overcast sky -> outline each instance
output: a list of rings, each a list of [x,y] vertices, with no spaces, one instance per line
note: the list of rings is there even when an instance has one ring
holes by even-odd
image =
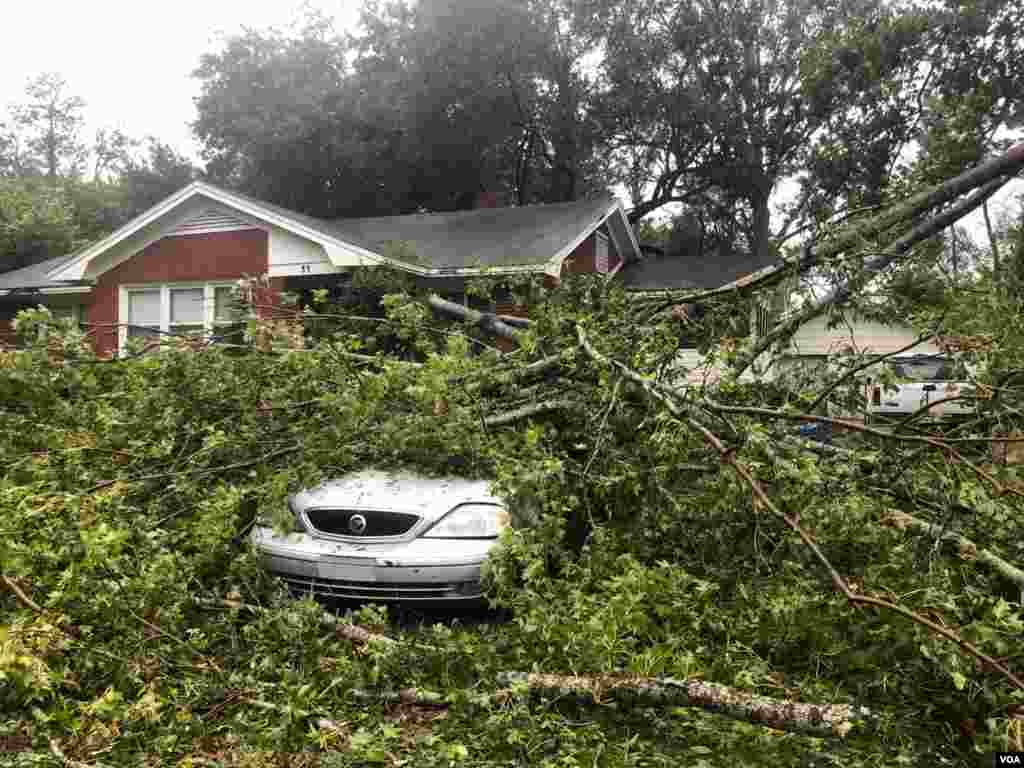
[[[196,160],[199,151],[187,125],[195,118],[192,98],[198,95],[198,83],[189,76],[203,53],[216,50],[220,34],[237,32],[244,26],[259,28],[274,26],[284,28],[301,16],[303,6],[312,7],[333,18],[339,31],[353,28],[358,16],[359,0],[314,0],[304,3],[297,0],[174,0],[158,4],[141,0],[21,0],[9,3],[4,13],[4,37],[0,52],[0,114],[6,113],[8,105],[22,100],[26,81],[43,72],[58,72],[68,81],[69,93],[84,98],[88,137],[101,127],[119,128],[132,137],[153,135]]]

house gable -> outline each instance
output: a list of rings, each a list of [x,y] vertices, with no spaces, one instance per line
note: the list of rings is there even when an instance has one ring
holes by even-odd
[[[358,244],[345,242],[325,231],[321,222],[246,198],[197,181],[148,210],[106,238],[87,248],[49,273],[50,281],[93,279],[139,253],[153,242],[168,236],[188,236],[190,229],[202,235],[202,229],[227,230],[249,226],[277,230],[319,246],[318,258],[312,260],[320,263],[319,253],[325,254],[333,272],[337,267],[377,265],[388,261],[380,255]]]

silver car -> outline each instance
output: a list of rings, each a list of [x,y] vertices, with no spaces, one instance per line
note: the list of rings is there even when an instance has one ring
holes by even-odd
[[[480,567],[510,519],[501,501],[491,493],[489,482],[452,478],[429,478],[409,473],[367,470],[328,482],[290,497],[289,505],[295,517],[295,530],[282,536],[266,525],[256,524],[250,538],[267,569],[284,580],[293,593],[328,598],[346,598],[364,600],[463,600],[481,597]]]

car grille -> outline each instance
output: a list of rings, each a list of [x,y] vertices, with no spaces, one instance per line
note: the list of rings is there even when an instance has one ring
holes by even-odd
[[[418,515],[388,511],[370,511],[331,509],[314,509],[306,512],[306,516],[316,531],[329,534],[362,538],[399,536],[408,532],[420,519]],[[353,521],[357,517],[362,519]]]
[[[274,574],[284,581],[292,593],[298,596],[310,595],[323,598],[370,600],[445,600],[479,598],[482,593],[478,582],[436,583],[411,583],[389,584],[378,582],[351,581],[304,577],[278,572]]]

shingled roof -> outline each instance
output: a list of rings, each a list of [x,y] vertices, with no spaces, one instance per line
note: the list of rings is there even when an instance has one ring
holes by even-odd
[[[693,253],[667,254],[658,249],[642,247],[643,258],[623,266],[619,273],[623,285],[627,291],[641,291],[711,289],[720,287],[769,265],[774,262],[759,260],[753,255],[743,251],[722,249],[706,254]]]
[[[202,182],[194,182],[146,211],[115,232],[74,255],[0,275],[0,293],[29,288],[54,288],[79,284],[92,260],[120,245],[186,203],[199,198],[234,209],[254,220],[262,220],[323,245],[334,264],[392,264],[419,275],[472,274],[490,269],[513,272],[547,271],[555,275],[563,260],[598,227],[606,224],[626,261],[639,256],[636,241],[622,206],[610,196],[564,203],[438,213],[331,220],[318,219]]]
[[[88,288],[88,283],[81,281],[59,281],[50,279],[47,274],[72,259],[73,255],[64,255],[11,271],[0,273],[0,295],[19,293],[30,293],[45,289],[67,289],[71,290],[77,287]]]
[[[452,212],[334,220],[329,223],[330,231],[338,238],[356,242],[373,251],[386,254],[399,244],[405,244],[415,263],[434,268],[464,269],[480,266],[544,265],[557,253],[574,244],[583,233],[587,233],[604,221],[617,204],[610,196],[566,203],[499,208],[489,208]]]

